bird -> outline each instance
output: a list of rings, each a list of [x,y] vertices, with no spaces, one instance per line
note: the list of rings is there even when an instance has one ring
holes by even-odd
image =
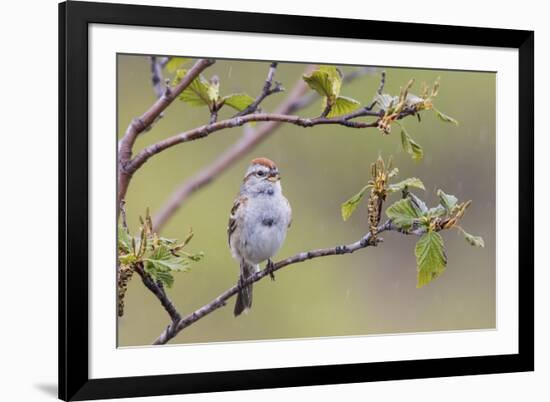
[[[252,305],[252,284],[244,285],[245,281],[251,276],[260,270],[260,263],[267,261],[266,269],[273,269],[272,257],[279,251],[285,240],[287,232],[292,220],[292,211],[289,203],[283,194],[277,165],[271,159],[260,157],[252,160],[245,173],[239,192],[231,210],[227,231],[229,245],[233,258],[240,263],[239,289],[234,310],[234,317],[249,311]],[[273,273],[269,272],[273,280]]]

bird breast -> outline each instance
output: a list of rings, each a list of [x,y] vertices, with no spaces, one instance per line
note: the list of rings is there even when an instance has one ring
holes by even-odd
[[[255,265],[274,256],[280,248],[284,242],[290,217],[286,201],[282,195],[259,195],[249,199],[248,212],[244,219],[242,238],[244,242],[243,258]]]

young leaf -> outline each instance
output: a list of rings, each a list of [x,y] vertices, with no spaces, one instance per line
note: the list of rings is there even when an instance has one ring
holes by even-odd
[[[388,192],[393,193],[393,192],[402,191],[407,187],[411,187],[418,188],[424,190],[425,190],[425,188],[421,180],[417,178],[413,177],[412,178],[408,178],[400,182],[394,184],[390,184],[388,187]]]
[[[176,86],[183,79],[187,72],[187,70],[185,69],[177,69],[175,73],[174,77],[172,81],[172,86]]]
[[[190,60],[189,58],[177,57],[171,57],[165,67],[169,73],[174,73],[181,66],[185,63]]]
[[[409,93],[408,93],[405,100],[405,105],[410,108],[416,107],[416,106],[424,104],[424,99],[416,95]]]
[[[439,233],[433,231],[429,231],[422,236],[418,241],[415,247],[415,254],[417,262],[417,287],[419,288],[427,284],[438,277],[446,268],[447,260],[445,252],[443,239]]]
[[[464,236],[465,240],[472,246],[484,248],[485,244],[483,238],[480,236],[475,236],[468,233],[463,229],[460,226],[459,229]]]
[[[166,246],[160,246],[153,251],[150,256],[144,259],[146,271],[154,276],[157,272],[178,271],[186,271],[189,267],[189,262],[187,258],[173,255]]]
[[[439,109],[434,108],[433,110],[435,111],[440,120],[441,120],[444,122],[450,123],[454,124],[458,126],[459,124],[459,122],[455,119],[445,114],[438,110]]]
[[[125,253],[129,253],[133,251],[132,246],[132,238],[125,228],[123,228],[121,224],[118,227],[118,237],[117,235],[118,246],[119,250],[120,250]]]
[[[343,220],[346,221],[350,217],[357,207],[359,203],[364,196],[367,190],[371,188],[371,185],[367,185],[361,189],[359,193],[356,194],[341,205],[341,212]]]
[[[204,257],[204,252],[201,252],[194,254],[187,253],[183,252],[184,256],[191,261],[196,262],[201,261]]]
[[[422,215],[423,215],[427,214],[428,208],[424,201],[423,201],[413,193],[409,191],[408,196],[408,197],[416,208],[418,210],[419,210]]]
[[[402,146],[405,152],[407,152],[413,159],[417,161],[422,160],[423,156],[423,150],[421,146],[412,139],[404,127],[401,125],[401,136]]]
[[[224,104],[229,106],[240,112],[244,110],[248,107],[254,102],[254,98],[253,98],[247,94],[243,93],[237,93],[231,94],[223,97]]]
[[[213,87],[203,76],[199,76],[193,80],[189,86],[183,91],[179,97],[181,100],[187,103],[192,106],[209,106],[215,101],[217,96],[217,91],[211,87]]]
[[[428,217],[429,218],[434,218],[444,216],[447,212],[445,208],[441,205],[439,205],[436,207],[430,208],[424,215]]]
[[[386,209],[386,215],[399,227],[406,230],[410,229],[419,219],[421,215],[415,206],[414,206],[409,198],[399,200]]]
[[[218,101],[220,97],[219,91],[220,85],[219,77],[215,76],[210,81],[206,81],[206,82],[208,86],[208,96],[210,103],[213,103]]]
[[[155,279],[162,282],[166,287],[170,288],[172,287],[174,282],[174,278],[172,274],[168,272],[165,272],[159,271],[155,273],[154,278]]]
[[[390,179],[398,175],[399,171],[400,170],[396,167],[394,168],[388,173],[387,178]]]
[[[335,66],[322,66],[309,74],[303,74],[303,80],[307,83],[309,87],[317,92],[322,96],[328,98],[329,104],[333,104],[340,91],[342,80],[342,74]]]
[[[449,195],[445,193],[440,189],[437,192],[437,194],[440,199],[441,204],[450,214],[456,205],[458,201],[458,199],[453,195]]]
[[[358,109],[362,105],[356,100],[348,97],[342,96],[338,96],[335,101],[334,105],[332,105],[331,109],[327,116],[329,118],[345,115],[350,113]]]
[[[374,100],[380,109],[386,111],[397,104],[400,98],[396,97],[392,97],[391,95],[387,94],[376,94],[374,98]]]

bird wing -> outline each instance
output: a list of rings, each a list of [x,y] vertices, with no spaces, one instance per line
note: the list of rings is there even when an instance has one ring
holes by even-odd
[[[286,203],[288,208],[288,224],[287,228],[291,228],[290,227],[292,223],[292,210],[289,202],[288,199],[285,198]]]
[[[247,198],[244,196],[240,196],[235,200],[230,212],[230,216],[227,229],[229,246],[231,243],[231,236],[235,231],[237,227],[238,220],[239,220],[243,212],[243,208],[247,201]]]

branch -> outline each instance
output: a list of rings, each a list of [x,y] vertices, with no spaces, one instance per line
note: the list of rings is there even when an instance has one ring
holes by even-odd
[[[173,322],[178,322],[181,320],[181,316],[175,307],[172,302],[168,297],[162,285],[157,284],[151,277],[148,273],[145,272],[142,265],[137,265],[135,270],[140,276],[145,286],[155,295],[169,315]]]
[[[378,94],[381,95],[382,95],[385,84],[386,76],[386,72],[384,71],[382,71],[381,76],[381,78],[378,90],[377,91]]]
[[[248,115],[246,114],[254,113],[258,108],[260,104],[267,96],[280,92],[284,91],[280,83],[276,82],[274,87],[273,84],[273,80],[278,63],[276,62],[272,62],[269,69],[267,77],[261,92],[252,104],[242,111],[236,114],[234,117]]]
[[[157,60],[157,56],[150,56],[151,68],[151,74],[152,74],[151,78],[154,91],[157,98],[159,98],[163,95],[165,91],[164,87],[162,71],[162,61]]]
[[[224,306],[230,298],[236,294],[243,287],[256,282],[276,271],[288,266],[317,258],[335,255],[349,254],[366,247],[373,246],[383,240],[377,237],[376,242],[372,241],[372,234],[369,232],[356,242],[346,245],[337,246],[330,248],[319,249],[306,252],[302,252],[273,264],[272,269],[264,269],[257,272],[242,283],[235,285],[224,292],[207,304],[196,310],[192,313],[176,322],[172,322],[160,335],[153,343],[155,345],[165,344],[166,343],[184,329],[207,315]],[[378,227],[377,233],[381,233],[385,231],[401,231],[389,220]],[[410,233],[413,234],[421,234],[419,233]]]
[[[208,166],[181,184],[171,195],[153,219],[155,232],[158,232],[189,197],[198,190],[209,184],[267,138],[280,126],[280,122],[269,122],[252,129],[246,130],[240,139],[231,146]],[[308,92],[308,88],[301,78],[294,86],[285,100],[277,109],[275,113],[280,114],[290,114],[309,106],[320,97],[315,91]],[[343,79],[343,83],[348,83],[367,74],[372,74],[376,69],[369,67],[363,67],[345,75]]]
[[[340,125],[351,128],[370,128],[377,127],[378,123],[378,119],[372,122],[364,122],[350,121],[351,118],[370,116],[380,117],[380,113],[371,111],[363,108],[358,111],[348,115],[330,118],[323,117],[311,118],[307,118],[291,115],[272,113],[257,113],[244,116],[240,116],[201,126],[196,128],[165,139],[149,146],[140,151],[125,167],[125,172],[130,175],[138,169],[151,157],[175,145],[204,138],[215,132],[225,129],[243,126],[244,124],[252,122],[277,122],[293,124],[305,128],[320,125]],[[415,114],[413,110],[399,114],[397,119],[401,119],[411,114]]]
[[[117,206],[124,199],[133,171],[129,171],[127,167],[132,155],[132,149],[138,135],[149,127],[160,115],[203,70],[215,63],[215,60],[207,59],[199,59],[178,84],[172,88],[167,87],[164,93],[143,115],[138,118],[134,119],[128,127],[124,136],[119,143],[119,166],[118,183]],[[117,217],[120,212],[117,208]]]

